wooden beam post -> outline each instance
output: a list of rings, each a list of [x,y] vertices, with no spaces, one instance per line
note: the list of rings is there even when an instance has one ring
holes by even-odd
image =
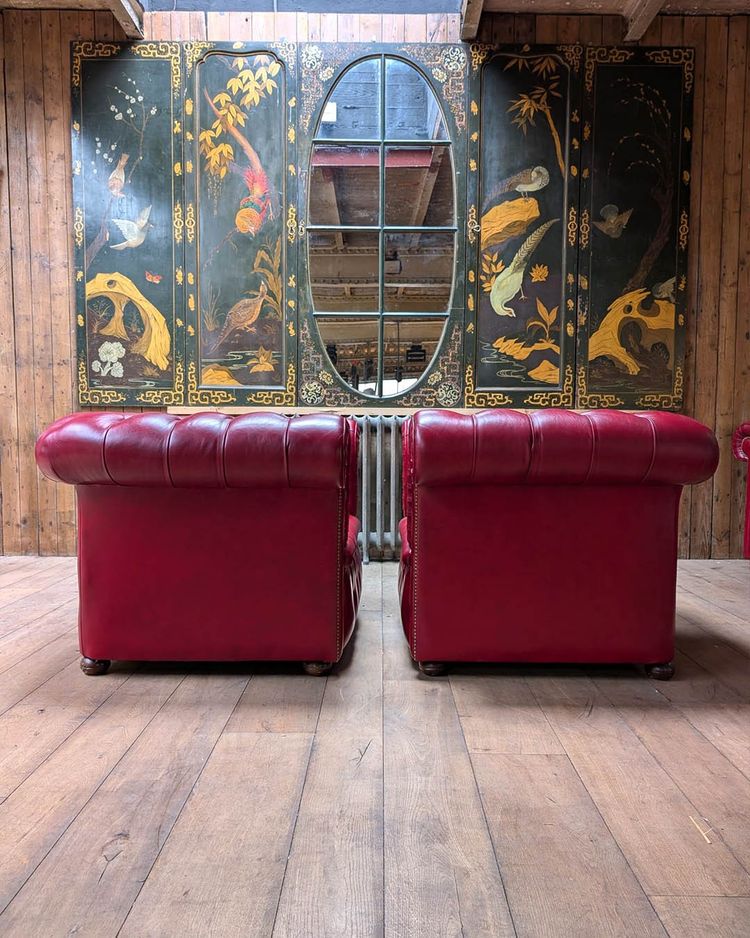
[[[137,0],[108,0],[108,6],[119,25],[128,39],[138,40],[144,38],[143,23],[143,8]]]
[[[665,0],[626,0],[623,6],[622,15],[626,22],[624,42],[634,42],[641,39],[654,19],[659,14]]]
[[[484,4],[484,0],[463,0],[462,4],[461,21],[461,39],[464,41],[471,41],[475,39],[477,35],[479,23]]]

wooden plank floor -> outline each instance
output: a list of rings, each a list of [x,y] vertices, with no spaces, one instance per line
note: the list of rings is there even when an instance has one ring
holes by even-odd
[[[88,678],[79,673],[76,640],[76,585],[73,559],[0,558],[0,935],[6,936],[284,936],[288,938],[455,936],[648,936],[744,938],[750,934],[750,564],[743,561],[682,561],[679,575],[677,676],[671,683],[653,683],[635,668],[465,667],[442,679],[424,679],[411,666],[399,623],[395,565],[369,565],[356,640],[328,679],[307,677],[292,666],[117,666],[105,677]]]

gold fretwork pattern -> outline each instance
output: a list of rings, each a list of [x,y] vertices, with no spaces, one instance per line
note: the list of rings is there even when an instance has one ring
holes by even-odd
[[[568,243],[572,248],[576,243],[578,228],[577,215],[577,211],[574,205],[570,205],[568,215],[567,227]]]
[[[573,387],[574,381],[572,364],[568,363],[565,367],[565,376],[562,389],[555,391],[542,391],[533,393],[525,397],[523,400],[523,406],[548,407],[568,407],[573,405]]]
[[[309,132],[312,118],[324,95],[326,83],[331,80],[340,66],[361,56],[362,48],[352,44],[337,44],[326,49],[324,58],[323,50],[316,44],[303,44],[300,55],[300,95],[301,103],[299,115],[300,124],[305,134]]]
[[[151,389],[144,391],[137,395],[137,400],[146,404],[170,406],[184,404],[184,366],[182,361],[178,360],[175,364],[174,375],[174,384],[172,389]]]
[[[580,237],[580,246],[584,249],[588,246],[590,233],[589,209],[585,207],[581,214],[579,231]]]
[[[409,396],[409,406],[426,407],[444,407],[457,406],[461,399],[461,364],[462,326],[458,323],[454,323],[450,338],[427,381]]]
[[[441,85],[442,95],[452,114],[457,128],[463,131],[466,127],[466,78],[468,62],[465,50],[460,45],[422,44],[400,46],[400,51],[413,58],[428,69],[433,78]]]
[[[563,44],[556,47],[558,52],[560,52],[567,65],[577,74],[580,70],[584,48],[579,42],[575,44]]]
[[[125,394],[113,389],[96,388],[89,387],[86,365],[81,359],[78,366],[78,389],[79,403],[82,405],[106,405],[122,403],[126,399]]]
[[[171,76],[173,96],[179,96],[181,89],[181,66],[180,43],[163,41],[161,42],[152,42],[136,43],[129,47],[137,55],[143,58],[158,58],[169,59],[171,66]]]
[[[294,204],[290,204],[288,208],[287,217],[287,240],[290,245],[294,244],[297,236],[297,216],[296,207]]]
[[[586,383],[586,368],[582,365],[578,367],[576,379],[577,391],[577,400],[576,402],[579,407],[602,408],[612,408],[624,405],[625,401],[613,394],[599,393],[588,393]]]
[[[690,94],[693,88],[695,51],[691,48],[665,48],[646,51],[646,56],[656,64],[664,64],[683,65],[683,89],[686,94]]]
[[[596,64],[607,63],[616,63],[618,64],[626,62],[633,57],[634,52],[622,48],[600,47],[595,47],[591,46],[586,48],[585,74],[584,81],[586,92],[590,95],[593,91],[593,83]]]
[[[83,247],[84,237],[84,219],[83,212],[80,206],[76,205],[74,213],[74,224],[73,228],[74,232],[75,244],[79,248]]]
[[[477,219],[477,210],[476,205],[472,204],[469,209],[467,216],[467,237],[470,244],[474,244],[476,240],[476,235],[481,229]]]
[[[184,223],[186,236],[189,243],[193,243],[195,235],[195,226],[196,226],[194,205],[191,201],[186,208],[186,214]]]
[[[188,364],[188,404],[193,405],[197,405],[232,404],[236,403],[236,395],[223,389],[206,389],[198,387],[196,362],[191,360]]]
[[[512,403],[512,398],[500,391],[476,391],[474,383],[474,370],[472,364],[467,364],[465,372],[465,406],[470,408],[499,407]]]
[[[173,221],[174,239],[176,244],[182,243],[184,227],[185,225],[182,212],[182,203],[178,201],[174,203],[173,216]]]
[[[686,250],[688,242],[689,230],[689,220],[687,211],[684,208],[681,212],[678,233],[679,246],[682,251]]]
[[[213,48],[213,43],[202,41],[188,41],[183,44],[185,55],[186,73],[189,78],[197,61],[207,51]],[[186,112],[189,116],[192,110],[188,111],[186,106]]]
[[[471,65],[473,73],[476,73],[482,65],[492,50],[493,48],[491,45],[482,43],[473,43],[470,47]]]
[[[683,401],[683,370],[681,366],[675,367],[675,375],[672,393],[648,393],[637,399],[637,405],[641,407],[653,409],[670,409],[675,410],[681,408]]]
[[[116,44],[110,43],[87,41],[79,41],[74,43],[73,48],[71,79],[73,88],[79,88],[81,81],[81,62],[83,58],[101,58],[110,57],[116,55],[120,52],[122,47]]]
[[[262,406],[292,406],[296,404],[296,370],[294,364],[290,362],[287,368],[287,380],[285,389],[273,390],[261,390],[253,392],[251,402]]]

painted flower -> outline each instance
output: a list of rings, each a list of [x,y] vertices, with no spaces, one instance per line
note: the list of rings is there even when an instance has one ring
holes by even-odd
[[[110,362],[114,363],[125,356],[125,347],[119,342],[113,342],[107,341],[100,346],[98,352],[99,359],[103,362]]]
[[[535,283],[539,283],[547,281],[549,274],[549,269],[547,265],[541,264],[534,264],[530,271],[531,281]]]

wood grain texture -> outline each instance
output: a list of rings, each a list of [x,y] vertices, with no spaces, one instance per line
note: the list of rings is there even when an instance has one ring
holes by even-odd
[[[72,934],[117,934],[208,759],[248,678],[242,676],[210,673],[188,675],[85,806],[5,910],[2,928],[7,935],[67,933]],[[183,871],[189,858],[198,859],[194,848],[180,855]],[[237,787],[225,784],[226,797],[237,799]],[[200,839],[206,849],[210,849],[207,832],[201,830]],[[165,909],[175,928],[174,909]],[[135,934],[157,934],[155,930],[147,928]]]
[[[750,906],[750,621],[735,612],[749,596],[750,562],[690,560],[679,565],[677,677],[658,685],[636,668],[464,666],[445,678],[421,678],[411,663],[398,616],[395,564],[374,564],[365,570],[362,610],[353,643],[328,679],[309,678],[285,665],[115,665],[107,677],[85,678],[76,667],[76,584],[67,577],[54,592],[49,581],[69,560],[0,558],[0,603],[35,570],[40,589],[2,607],[24,603],[24,623],[0,636],[0,671],[0,934],[21,938],[31,935],[156,935],[382,936],[642,936],[745,938]]]
[[[666,933],[637,880],[567,756],[563,755],[493,755],[476,753],[472,757],[490,831],[504,879],[516,931],[520,935],[575,935],[579,938],[650,936],[665,938]]]
[[[274,930],[274,938],[295,938],[303,933],[356,938],[383,934],[383,714],[382,669],[378,666],[382,656],[381,601],[381,571],[375,570],[365,580],[365,600],[376,599],[376,605],[360,613],[356,635],[346,654],[328,678],[315,730],[315,741],[301,801]],[[335,813],[336,837],[331,837],[331,811]]]
[[[248,734],[226,733],[220,739],[120,934],[130,936],[178,934],[188,936],[271,935],[273,924],[312,739],[306,734]]]
[[[73,266],[71,239],[69,45],[71,38],[122,39],[122,32],[109,11],[3,10],[0,14],[0,40],[5,67],[0,78],[0,255],[0,377],[0,550],[5,554],[71,554],[75,547],[75,506],[72,489],[43,480],[34,466],[33,443],[46,423],[75,407]],[[696,48],[692,161],[685,384],[685,411],[716,429],[721,445],[721,464],[715,479],[683,494],[680,518],[680,554],[693,557],[740,557],[744,511],[746,466],[732,461],[728,448],[730,429],[750,417],[750,108],[750,16],[658,16],[640,43],[682,44]],[[207,13],[158,12],[143,17],[147,39],[275,40],[332,42],[459,41],[459,15],[375,14],[318,14],[225,13],[213,10]],[[598,6],[596,15],[484,14],[479,25],[479,39],[490,42],[617,43],[623,39],[623,19]]]
[[[607,699],[590,680],[566,675],[558,678],[541,676],[531,681],[532,689],[575,768],[647,894],[672,895],[750,895],[750,876],[731,851],[720,839],[707,843],[689,818],[701,818],[700,810],[672,779]]]
[[[750,899],[737,897],[652,897],[652,901],[671,938],[705,938],[709,935],[724,938],[745,938],[750,920]]]

